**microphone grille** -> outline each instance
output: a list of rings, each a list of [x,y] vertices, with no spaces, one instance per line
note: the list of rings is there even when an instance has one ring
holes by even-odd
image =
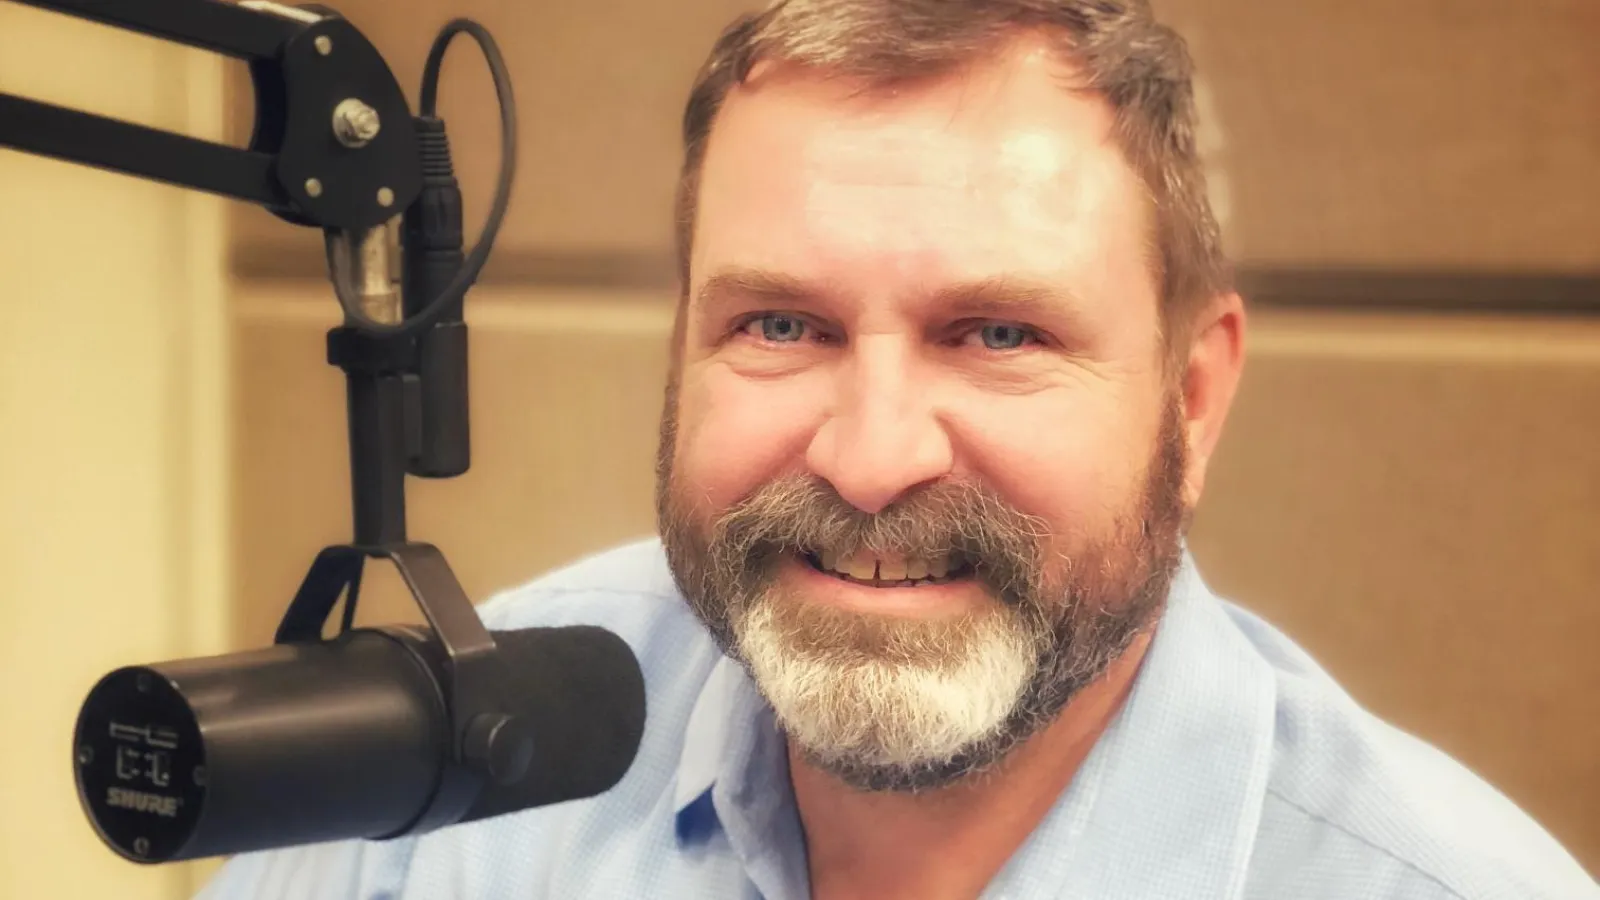
[[[507,681],[504,692],[511,712],[526,719],[533,739],[533,758],[523,779],[510,785],[485,784],[483,792],[461,821],[472,821],[539,806],[595,796],[613,787],[629,770],[643,736],[646,708],[643,674],[630,647],[614,633],[596,626],[569,626],[493,632]]]

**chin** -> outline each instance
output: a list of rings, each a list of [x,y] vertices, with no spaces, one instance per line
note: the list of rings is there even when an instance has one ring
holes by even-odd
[[[863,790],[916,790],[950,783],[988,765],[1018,739],[1019,712],[1039,677],[1039,647],[1006,608],[983,599],[983,614],[947,616],[883,612],[884,600],[841,607],[835,598],[820,601],[814,593],[770,592],[739,619],[736,649],[793,747],[814,765]]]

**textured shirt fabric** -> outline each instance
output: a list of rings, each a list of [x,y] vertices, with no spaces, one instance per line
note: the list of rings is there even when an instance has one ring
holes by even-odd
[[[1600,900],[1600,887],[1549,835],[1499,793],[1446,756],[1366,713],[1300,649],[1261,619],[1213,595],[1187,558],[1128,700],[1052,809],[982,894],[984,899],[1197,900]],[[646,677],[648,717],[637,759],[620,784],[600,797],[549,806],[388,842],[350,841],[239,856],[229,861],[201,895],[206,900],[382,900],[658,898],[799,900],[809,895],[804,838],[789,785],[784,744],[773,717],[742,668],[722,655],[674,588],[659,542],[650,540],[602,553],[488,601],[480,611],[491,630],[590,623],[615,631],[633,647]]]

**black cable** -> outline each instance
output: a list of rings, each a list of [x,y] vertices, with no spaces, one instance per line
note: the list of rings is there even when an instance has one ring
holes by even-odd
[[[476,22],[464,18],[452,20],[437,35],[425,64],[420,97],[420,115],[432,117],[435,111],[439,73],[448,44],[457,34],[466,33],[476,41],[490,70],[500,110],[501,158],[493,202],[482,232],[453,281],[419,312],[399,323],[380,323],[362,312],[348,262],[340,251],[339,231],[325,230],[325,248],[331,281],[345,316],[361,330],[381,334],[416,333],[428,327],[446,308],[463,299],[484,265],[505,216],[515,175],[517,127],[516,110],[509,72],[499,48],[490,33]]]

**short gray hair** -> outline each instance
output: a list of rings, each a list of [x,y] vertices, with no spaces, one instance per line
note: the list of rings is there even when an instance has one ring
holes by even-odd
[[[1147,189],[1154,216],[1153,265],[1165,330],[1184,330],[1193,312],[1212,297],[1232,289],[1232,277],[1206,191],[1205,176],[1196,147],[1191,57],[1181,36],[1155,19],[1147,0],[778,0],[761,11],[739,17],[724,30],[696,77],[682,120],[684,154],[676,202],[677,263],[683,291],[687,291],[700,176],[711,128],[728,91],[745,80],[756,63],[768,61],[805,67],[885,86],[941,75],[998,53],[1021,34],[1037,34],[1053,42],[1061,57],[1083,73],[1086,88],[1107,99],[1115,115],[1114,138]]]

